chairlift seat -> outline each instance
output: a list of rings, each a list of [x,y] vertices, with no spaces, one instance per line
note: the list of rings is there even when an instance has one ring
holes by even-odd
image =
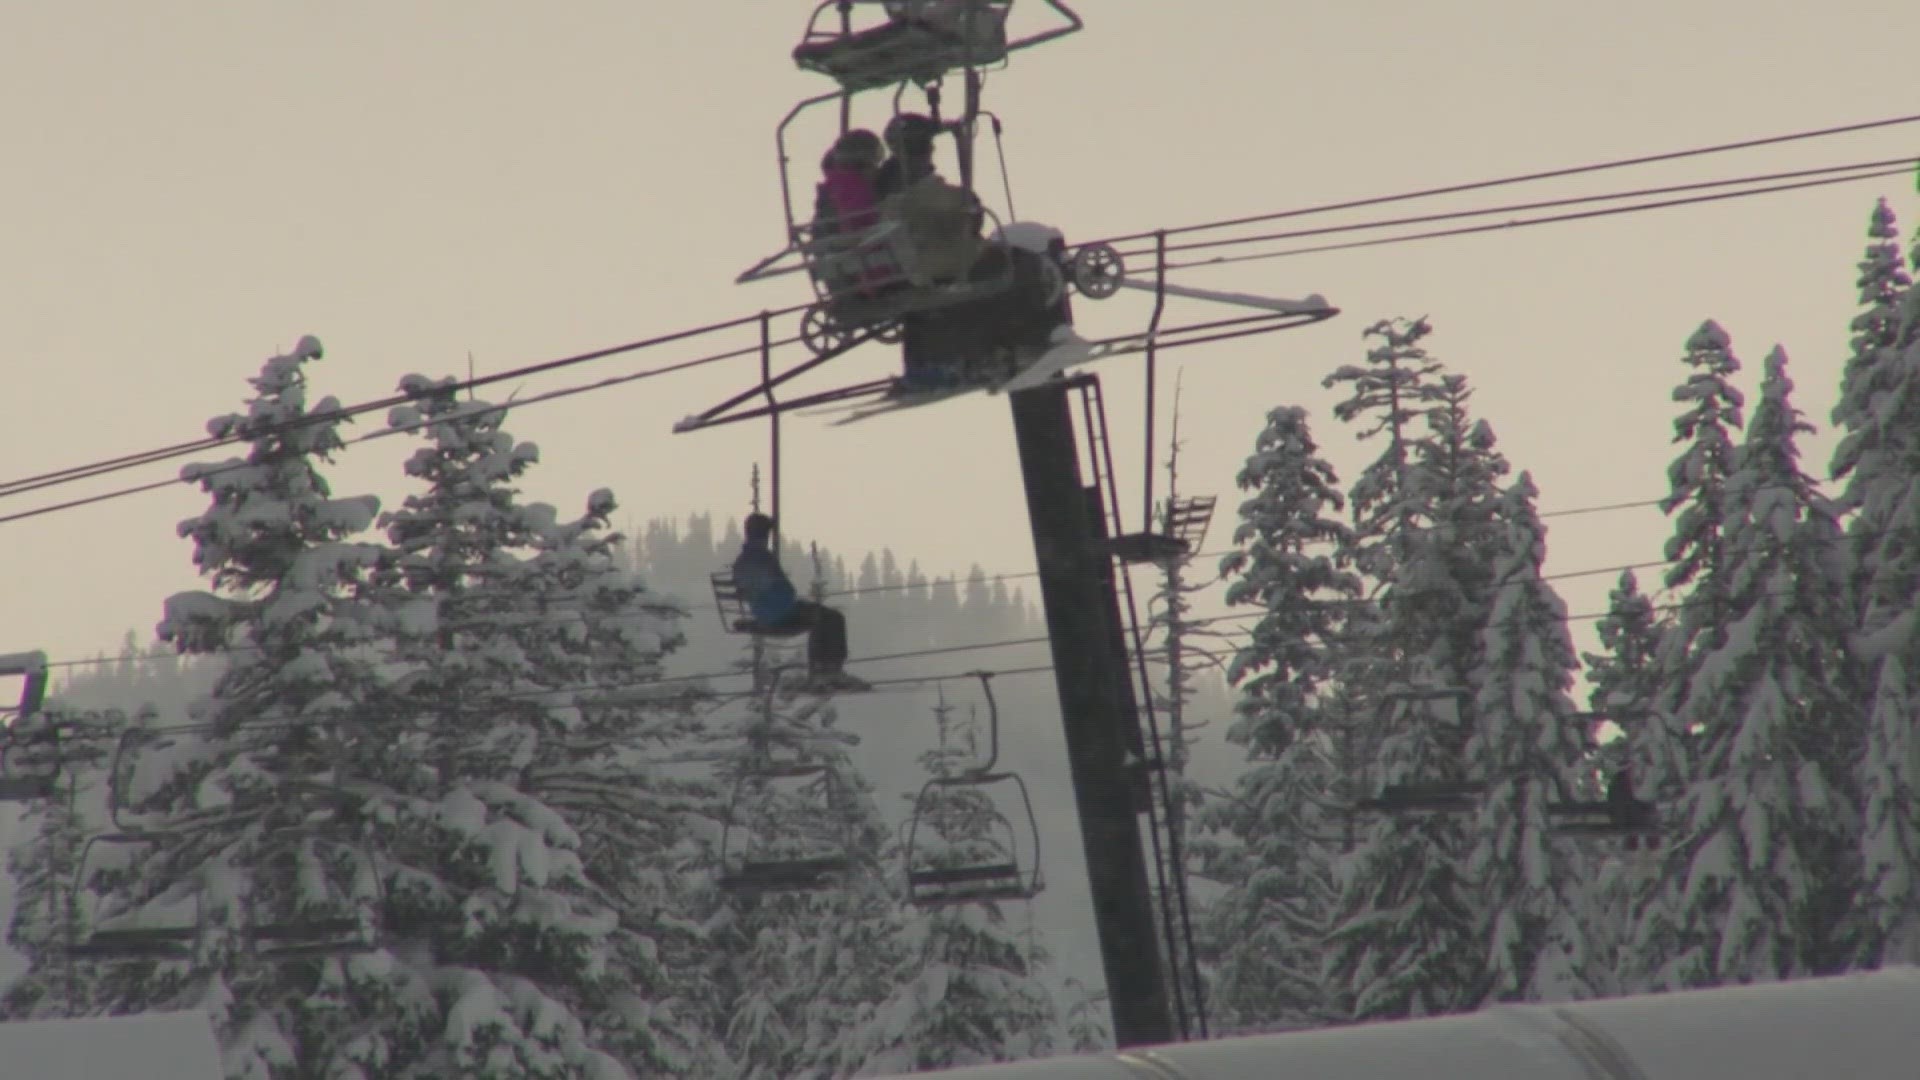
[[[909,902],[922,907],[945,907],[962,903],[988,903],[997,899],[1032,899],[1040,893],[1038,882],[1030,882],[1014,863],[983,863],[970,867],[942,867],[909,872],[905,875]]]
[[[910,874],[910,881],[915,884],[934,885],[949,885],[1020,877],[1019,867],[1012,863],[996,863],[970,866],[962,866],[916,870]]]
[[[800,859],[751,861],[742,863],[737,871],[723,875],[719,883],[722,889],[732,893],[753,894],[772,892],[802,892],[827,890],[835,886],[834,878],[853,869],[852,860],[845,855],[826,855]]]
[[[995,863],[910,870],[908,877],[909,902],[922,907],[948,906],[968,903],[1031,899],[1040,892],[1037,881],[1030,882],[1015,862]]]
[[[1377,798],[1360,801],[1359,809],[1389,812],[1453,812],[1470,811],[1476,808],[1479,796],[1484,793],[1484,785],[1474,781],[1415,781],[1387,785]]]
[[[764,779],[797,779],[817,775],[831,771],[831,767],[823,763],[812,761],[771,759],[753,763],[742,771],[752,776]]]
[[[271,941],[292,941],[323,936],[360,933],[364,928],[361,920],[348,916],[335,916],[257,925],[252,930],[252,935],[256,940]]]
[[[1012,0],[988,0],[982,3],[953,6],[965,9],[957,22],[930,17],[926,5],[882,24],[850,32],[809,30],[805,39],[792,53],[799,68],[832,77],[846,92],[857,92],[907,82],[930,82],[956,68],[994,64],[1007,58],[1006,18]]]
[[[75,956],[134,959],[164,959],[187,958],[192,957],[192,944],[200,932],[198,926],[174,926],[170,927],[133,927],[95,930],[85,941],[74,944],[68,951]]]
[[[0,776],[0,802],[29,802],[52,798],[58,793],[58,776],[48,775],[16,776],[12,775]]]
[[[1549,814],[1557,817],[1574,819],[1556,822],[1552,831],[1572,835],[1622,835],[1655,834],[1660,832],[1658,813],[1652,803],[1639,800],[1623,802],[1601,800],[1551,804],[1546,808]]]
[[[1162,563],[1182,558],[1191,551],[1189,544],[1179,537],[1160,533],[1140,532],[1092,541],[1092,545],[1097,553],[1112,556],[1127,564]]]

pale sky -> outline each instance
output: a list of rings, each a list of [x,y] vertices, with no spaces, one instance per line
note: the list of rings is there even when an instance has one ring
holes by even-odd
[[[826,86],[788,60],[811,5],[767,0],[508,2],[1,2],[0,101],[11,152],[1,176],[0,341],[11,375],[2,475],[8,479],[199,437],[209,415],[239,406],[261,361],[311,332],[328,348],[314,390],[352,402],[389,394],[403,374],[499,370],[796,302],[801,281],[733,286],[733,275],[782,242],[772,132],[791,103]],[[1886,1],[1642,0],[1605,5],[1527,0],[1329,4],[1085,2],[1086,32],[1026,53],[990,79],[1021,214],[1088,238],[1891,116],[1910,110]],[[1186,489],[1236,502],[1231,481],[1270,406],[1302,402],[1347,480],[1370,454],[1333,420],[1321,377],[1361,355],[1361,330],[1382,316],[1430,314],[1435,354],[1468,376],[1515,469],[1532,469],[1548,510],[1661,496],[1682,343],[1704,317],[1721,320],[1753,374],[1774,342],[1790,350],[1802,408],[1824,427],[1845,350],[1854,274],[1874,196],[1890,194],[1908,235],[1920,212],[1910,180],[1896,179],[1589,222],[1249,264],[1188,274],[1187,284],[1287,296],[1321,293],[1345,314],[1311,329],[1167,354],[1164,386],[1185,369]],[[786,424],[786,529],[849,553],[889,546],[933,572],[1029,570],[1032,556],[1005,402],[982,396],[848,429],[796,417]],[[753,361],[525,408],[508,426],[544,451],[528,492],[576,512],[592,488],[613,487],[628,519],[742,510],[764,426],[671,435],[672,422],[753,381]],[[166,594],[197,583],[175,523],[204,504],[186,486],[6,525],[3,651],[43,648],[58,659],[112,648],[129,627],[147,633]],[[1913,128],[1392,207],[1417,212],[1902,156],[1915,150]],[[1554,519],[1550,570],[1569,571],[1656,558],[1667,529],[1655,511]],[[400,438],[349,451],[333,474],[338,493],[406,494]],[[1138,491],[1138,359],[1101,366],[1125,482]],[[1,514],[173,474],[176,462],[0,501]],[[687,350],[624,357],[524,383],[526,395],[696,355]],[[1128,295],[1076,308],[1088,337],[1141,329],[1145,303]],[[868,378],[898,363],[878,346],[833,365],[812,387]],[[1562,583],[1573,612],[1598,610],[1612,577]],[[795,146],[795,183],[809,192],[819,146]],[[1807,461],[1823,472],[1831,443],[1822,433]],[[878,128],[887,106],[877,94],[860,119]],[[1221,548],[1232,526],[1224,513],[1207,547]]]

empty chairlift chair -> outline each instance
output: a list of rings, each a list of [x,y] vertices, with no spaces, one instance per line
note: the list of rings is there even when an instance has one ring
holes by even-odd
[[[1216,503],[1215,495],[1174,497],[1162,510],[1161,530],[1127,534],[1095,541],[1100,549],[1126,563],[1164,563],[1181,559],[1196,551],[1209,527]]]
[[[838,887],[844,876],[857,868],[845,830],[834,821],[833,788],[838,781],[834,768],[822,762],[774,757],[770,754],[736,775],[722,827],[719,857],[721,873],[718,883],[723,890],[746,898],[771,893],[826,891]],[[798,781],[802,788],[780,801],[777,785]],[[823,795],[814,806],[796,805],[813,801],[809,794]]]
[[[91,931],[67,950],[72,956],[93,959],[147,960],[191,959],[202,930],[198,889],[132,910],[114,913],[104,918],[87,918]],[[89,893],[92,878],[105,869],[95,857],[98,844],[121,848],[156,844],[168,837],[160,833],[107,833],[90,836],[80,849],[72,891],[76,904]],[[181,918],[181,908],[191,909],[191,918]]]
[[[1028,900],[1043,891],[1039,827],[1028,788],[1016,772],[996,770],[998,754],[998,715],[988,673],[978,672],[989,707],[989,752],[986,761],[960,772],[929,778],[915,799],[904,847],[909,902],[922,907]],[[1020,827],[988,792],[995,789],[1018,794]],[[968,795],[979,797],[968,806]]]
[[[1013,0],[828,0],[816,9],[800,44],[793,51],[793,59],[800,68],[830,77],[849,94],[907,82],[930,83],[952,70],[996,64],[1006,59],[1009,45],[1006,26]]]

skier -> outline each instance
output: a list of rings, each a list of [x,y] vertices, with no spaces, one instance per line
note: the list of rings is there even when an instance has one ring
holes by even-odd
[[[768,630],[808,630],[809,684],[814,689],[862,690],[871,689],[866,683],[842,670],[848,654],[846,620],[840,611],[809,600],[800,599],[771,546],[775,521],[765,514],[753,513],[745,521],[745,542],[732,567],[734,580],[755,623]]]
[[[915,113],[901,113],[891,119],[885,129],[885,143],[892,156],[880,167],[875,181],[878,198],[884,201],[901,192],[910,184],[938,174],[934,162],[934,140],[942,129],[938,122],[927,116]]]
[[[894,249],[910,282],[920,288],[966,280],[982,253],[981,231],[985,209],[971,192],[943,181],[933,161],[935,136],[944,128],[936,121],[920,114],[906,113],[895,116],[886,127],[886,139],[893,156],[879,170],[875,183],[887,218],[897,226]]]

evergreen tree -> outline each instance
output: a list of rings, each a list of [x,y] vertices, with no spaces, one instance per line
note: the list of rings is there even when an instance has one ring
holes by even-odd
[[[1591,796],[1574,774],[1586,755],[1587,739],[1568,695],[1577,668],[1563,602],[1542,577],[1547,535],[1533,506],[1537,491],[1524,472],[1506,494],[1502,512],[1507,534],[1495,561],[1491,611],[1483,635],[1484,662],[1476,676],[1476,725],[1465,754],[1489,779],[1487,798],[1478,816],[1475,848],[1468,864],[1488,900],[1484,925],[1488,948],[1488,998],[1505,1001],[1571,1000],[1595,996],[1600,971],[1587,938],[1585,867],[1571,848],[1554,843],[1545,807],[1556,791]]]
[[[1355,796],[1340,784],[1335,760],[1346,731],[1329,726],[1321,711],[1322,690],[1338,676],[1334,659],[1348,612],[1362,589],[1357,577],[1335,565],[1335,554],[1352,533],[1331,515],[1345,506],[1334,470],[1319,455],[1302,408],[1274,408],[1237,482],[1250,496],[1241,505],[1234,550],[1221,561],[1222,574],[1236,575],[1228,587],[1228,604],[1256,606],[1262,614],[1228,671],[1240,694],[1228,740],[1247,748],[1251,768],[1238,779],[1236,794],[1211,806],[1205,821],[1226,838],[1202,849],[1208,874],[1228,884],[1205,924],[1216,959],[1212,1003],[1229,1029],[1300,1025],[1327,1012],[1318,970],[1318,947],[1333,897],[1328,845],[1333,830],[1324,804],[1340,795]]]
[[[1913,282],[1902,263],[1894,214],[1884,197],[1878,201],[1868,227],[1869,244],[1858,267],[1857,285],[1862,310],[1851,322],[1850,351],[1832,418],[1842,434],[1829,469],[1834,480],[1848,480],[1840,501],[1843,509],[1858,510],[1866,504],[1868,490],[1883,479],[1889,467],[1897,477],[1903,449],[1910,445],[1910,438],[1901,438],[1909,429],[1887,426],[1876,415],[1876,400],[1889,388],[1901,335],[1900,306]],[[1872,523],[1883,528],[1886,522]]]
[[[1858,825],[1851,770],[1860,748],[1861,724],[1844,636],[1849,621],[1834,560],[1839,531],[1832,507],[1798,466],[1797,436],[1811,430],[1792,406],[1784,353],[1776,349],[1767,359],[1760,404],[1724,484],[1714,602],[1723,621],[1694,666],[1679,720],[1699,736],[1696,776],[1684,804],[1679,836],[1668,851],[1657,902],[1648,906],[1636,948],[1654,987],[1701,986],[1829,973],[1843,969],[1856,947],[1850,909],[1858,880],[1856,850]]]
[[[580,521],[558,523],[552,506],[520,503],[515,486],[539,453],[503,430],[506,409],[454,397],[454,383],[413,377],[401,385],[418,404],[394,411],[393,425],[420,430],[428,440],[406,466],[427,488],[381,519],[398,554],[388,581],[396,603],[419,614],[405,620],[399,650],[413,669],[401,707],[414,719],[405,744],[413,759],[429,764],[391,782],[407,796],[394,809],[403,829],[394,856],[406,865],[405,903],[415,910],[461,924],[432,937],[439,972],[425,975],[427,985],[455,970],[473,994],[516,1002],[513,1009],[489,1018],[488,1056],[546,1076],[587,1075],[617,1059],[654,1072],[682,1062],[672,980],[656,961],[662,946],[636,919],[658,912],[671,872],[669,857],[686,833],[685,793],[650,776],[638,755],[674,743],[691,729],[690,702],[678,687],[651,693],[663,656],[678,643],[678,611],[654,598],[618,558],[606,523],[615,506],[610,493],[596,491]],[[644,1013],[630,1006],[641,994],[649,1003]]]
[[[1902,657],[1894,654],[1880,665],[1878,686],[1874,692],[1861,777],[1863,807],[1859,961],[1872,968],[1886,962],[1920,962],[1920,796],[1920,780],[1914,765],[1920,758],[1920,745],[1916,745],[1914,702],[1909,689],[1912,684]]]
[[[1477,779],[1479,770],[1465,758],[1492,571],[1489,557],[1500,534],[1498,479],[1508,470],[1486,425],[1471,420],[1465,380],[1450,376],[1424,384],[1426,431],[1416,439],[1400,433],[1404,462],[1383,456],[1354,486],[1357,528],[1349,560],[1378,583],[1371,611],[1358,611],[1347,639],[1359,662],[1349,662],[1340,690],[1342,708],[1370,730],[1363,772],[1386,783]],[[1325,952],[1330,987],[1355,1019],[1402,1018],[1475,1008],[1485,984],[1486,947],[1479,923],[1480,891],[1464,864],[1469,844],[1464,824],[1449,814],[1422,814],[1402,821],[1374,820],[1342,864],[1335,920]]]
[[[1658,769],[1647,764],[1646,732],[1656,721],[1653,713],[1661,698],[1662,674],[1659,661],[1664,625],[1650,597],[1640,591],[1635,573],[1624,570],[1609,598],[1609,609],[1595,626],[1603,652],[1582,654],[1590,690],[1589,705],[1594,717],[1617,728],[1617,736],[1603,743],[1596,759],[1596,770],[1606,776],[1623,767],[1630,768],[1643,787],[1652,788],[1647,782],[1659,775]]]
[[[1660,708],[1669,715],[1679,717],[1702,655],[1720,646],[1720,628],[1727,620],[1726,541],[1728,514],[1726,486],[1733,469],[1735,440],[1743,423],[1744,395],[1729,380],[1741,368],[1726,331],[1709,319],[1689,338],[1683,360],[1690,370],[1685,382],[1672,393],[1686,408],[1675,421],[1675,442],[1686,446],[1669,466],[1670,494],[1661,501],[1662,512],[1674,517],[1674,531],[1664,550],[1671,565],[1664,580],[1668,590],[1684,590],[1685,599],[1664,642],[1662,666],[1669,693]],[[1676,734],[1683,746],[1691,746],[1699,734],[1682,727]]]
[[[1683,792],[1687,777],[1672,718],[1658,711],[1666,696],[1660,659],[1663,637],[1669,624],[1639,587],[1633,571],[1624,571],[1610,596],[1608,612],[1596,625],[1604,652],[1583,654],[1590,691],[1589,708],[1599,721],[1591,731],[1596,741],[1583,774],[1611,778],[1625,770],[1639,793],[1674,798]],[[1596,848],[1590,874],[1587,930],[1594,971],[1612,974],[1604,984],[1610,994],[1635,989],[1627,982],[1634,917],[1655,877],[1636,837],[1623,843]]]
[[[172,757],[145,754],[128,794],[157,842],[123,871],[93,875],[90,885],[103,892],[101,919],[169,923],[198,919],[198,940],[191,960],[109,962],[94,1007],[110,1012],[203,1008],[213,1017],[230,1077],[286,1076],[297,1072],[353,1076],[357,1043],[348,1033],[381,1020],[373,1002],[355,992],[370,985],[370,969],[323,959],[282,960],[263,955],[261,928],[284,927],[297,934],[318,920],[365,916],[378,900],[373,868],[363,854],[368,824],[340,788],[380,755],[366,718],[388,677],[379,658],[387,629],[363,594],[382,549],[350,539],[373,523],[376,499],[332,497],[318,466],[340,447],[338,402],[328,397],[308,405],[306,365],[322,355],[318,341],[305,337],[294,351],[265,363],[246,411],[213,419],[208,434],[245,447],[245,456],[183,469],[211,498],[207,510],[179,525],[213,590],[169,597],[159,635],[183,652],[226,655],[227,667],[199,712],[200,737],[183,739]]]
[[[1110,1049],[1114,1044],[1109,1021],[1110,1014],[1106,991],[1092,992],[1076,979],[1069,977],[1063,984],[1070,1003],[1065,1011],[1064,1019],[1065,1035],[1064,1042],[1072,1053],[1080,1054],[1097,1052]]]
[[[1432,331],[1425,318],[1415,320],[1383,320],[1369,327],[1363,336],[1381,341],[1367,351],[1366,366],[1342,365],[1322,382],[1328,388],[1348,383],[1350,396],[1335,406],[1335,414],[1342,422],[1369,421],[1355,436],[1362,441],[1385,435],[1386,443],[1378,457],[1363,470],[1351,489],[1351,510],[1355,525],[1344,556],[1359,573],[1376,581],[1390,576],[1398,553],[1379,547],[1383,538],[1407,536],[1413,526],[1412,507],[1400,498],[1421,436],[1419,422],[1436,402],[1442,365],[1429,354],[1422,342]]]
[[[1891,213],[1876,212],[1868,258],[1862,265],[1862,312],[1855,322],[1854,357],[1835,418],[1847,428],[1834,460],[1835,475],[1846,475],[1845,504],[1856,511],[1849,520],[1846,550],[1857,609],[1854,642],[1862,662],[1861,685],[1872,688],[1869,725],[1858,780],[1863,799],[1862,859],[1867,892],[1863,899],[1859,960],[1866,964],[1920,957],[1920,846],[1916,841],[1913,704],[1920,696],[1920,619],[1916,619],[1920,573],[1920,447],[1920,291],[1900,269],[1893,249]],[[1909,262],[1920,259],[1918,236]]]

